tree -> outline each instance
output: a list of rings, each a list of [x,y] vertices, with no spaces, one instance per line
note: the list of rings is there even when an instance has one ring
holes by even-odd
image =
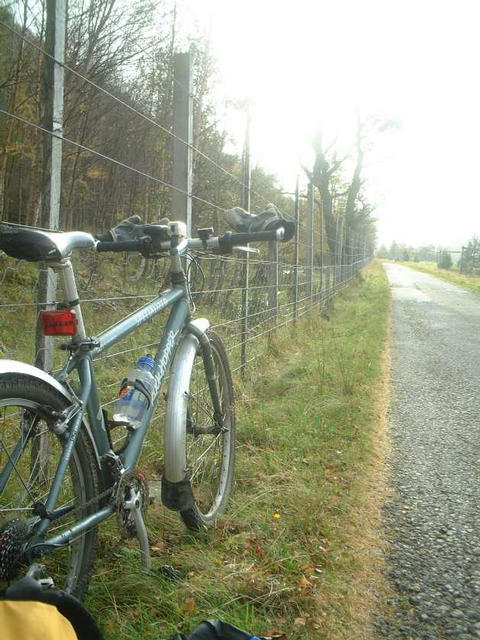
[[[443,269],[451,269],[452,265],[452,260],[450,252],[447,250],[443,249],[438,252],[437,263],[437,267]]]
[[[474,275],[480,275],[480,237],[475,236],[469,240],[469,241],[465,247],[462,247],[462,252],[459,264],[459,270],[463,273]]]
[[[304,169],[309,179],[318,190],[320,194],[321,199],[319,204],[322,208],[326,234],[330,252],[332,256],[336,254],[338,250],[339,238],[339,218],[333,214],[333,205],[334,201],[339,195],[332,186],[345,158],[339,158],[335,149],[335,141],[328,146],[325,146],[322,133],[320,131],[313,141],[313,146],[315,153],[315,159],[312,172],[306,168]]]
[[[387,247],[384,245],[382,245],[377,249],[376,254],[378,258],[388,259],[389,255]]]

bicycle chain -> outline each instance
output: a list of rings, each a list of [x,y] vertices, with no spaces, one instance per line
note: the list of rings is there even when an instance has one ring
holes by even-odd
[[[112,494],[117,489],[118,483],[114,483],[116,484],[109,488],[98,494],[86,502],[82,504],[63,515],[58,518],[58,521],[65,517],[69,516],[73,514],[75,515],[81,511],[87,508],[93,504]]]
[[[77,514],[79,511],[83,510],[92,504],[99,501],[112,493],[116,489],[117,485],[116,483],[114,486],[109,488],[98,494],[83,504],[62,515],[58,520],[62,519],[73,514]],[[11,552],[10,547],[12,546],[8,539],[8,532],[9,534],[8,526],[20,521],[14,519],[6,523],[2,530],[0,538],[7,536],[7,547],[5,550],[1,544],[0,547],[0,558],[7,552],[7,556]],[[14,567],[24,554],[24,548],[22,543],[21,549],[17,549],[13,557],[11,558],[9,563],[4,562],[1,564],[8,564]],[[112,550],[113,554],[118,548],[119,544],[118,542]],[[110,553],[106,556],[105,561],[111,556]],[[118,541],[122,543],[122,538]],[[2,576],[0,577],[4,578],[7,576]]]
[[[117,541],[109,548],[107,553],[103,557],[99,558],[97,557],[94,562],[91,569],[92,573],[100,570],[119,550],[125,543],[125,539],[121,534]],[[77,514],[78,512],[87,508],[92,504],[101,500],[105,497],[117,492],[120,484],[120,480],[111,487],[98,494],[86,502],[66,514],[58,520],[72,514]]]

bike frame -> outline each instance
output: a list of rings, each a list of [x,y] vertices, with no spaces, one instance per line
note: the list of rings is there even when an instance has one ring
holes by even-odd
[[[170,366],[183,329],[187,326],[191,316],[186,283],[175,285],[170,289],[160,293],[156,298],[92,339],[86,337],[71,260],[65,260],[52,266],[61,272],[67,306],[75,309],[78,320],[77,334],[72,342],[79,344],[56,379],[71,393],[67,380],[69,374],[77,369],[80,382],[80,391],[77,395],[78,409],[66,430],[62,453],[45,506],[47,517],[42,517],[37,527],[37,533],[28,546],[28,551],[45,552],[70,543],[80,535],[104,521],[114,512],[115,507],[110,504],[83,518],[55,536],[45,538],[51,522],[66,514],[65,508],[55,509],[62,484],[86,413],[88,417],[89,425],[102,475],[105,488],[112,488],[118,480],[107,463],[108,454],[113,454],[123,473],[133,470],[139,458],[155,407],[158,395]],[[127,443],[117,457],[113,452],[96,384],[93,363],[94,358],[104,352],[168,307],[172,307],[163,335],[155,354],[154,385],[150,404],[138,428],[130,432]],[[177,268],[183,271],[177,259]]]
[[[117,509],[115,500],[101,506],[101,499],[111,495],[125,473],[133,471],[138,461],[162,385],[182,336],[187,332],[191,343],[183,342],[190,357],[200,350],[213,406],[215,429],[223,430],[223,418],[212,351],[206,331],[209,325],[208,320],[200,319],[190,322],[189,288],[181,257],[189,249],[212,249],[220,253],[231,253],[234,249],[251,251],[240,245],[251,242],[280,241],[284,239],[284,227],[255,232],[227,233],[220,237],[211,237],[211,228],[199,230],[199,238],[187,239],[184,222],[171,222],[167,231],[160,224],[158,230],[168,235],[168,241],[155,232],[148,243],[142,239],[115,242],[101,241],[96,244],[97,251],[139,251],[153,257],[170,257],[170,272],[172,287],[94,338],[87,338],[72,265],[69,256],[57,261],[48,259],[47,265],[60,273],[64,291],[63,308],[74,310],[78,321],[76,332],[67,348],[71,352],[68,361],[55,379],[34,367],[15,362],[10,366],[28,367],[32,377],[44,380],[64,396],[70,404],[64,411],[57,412],[45,404],[39,411],[51,419],[51,428],[62,440],[62,451],[46,503],[32,505],[36,534],[26,545],[25,554],[31,558],[68,544],[108,518]],[[102,409],[96,383],[93,362],[95,358],[168,307],[172,308],[156,352],[153,373],[154,383],[149,406],[137,429],[129,430],[126,443],[119,453],[113,451],[105,415]],[[86,415],[89,423],[88,434],[91,440],[105,490],[84,505],[88,506],[95,501],[99,504],[96,511],[72,524],[54,536],[46,537],[50,524],[75,510],[75,506],[56,507],[60,491]],[[181,412],[178,416],[170,416],[166,434],[166,463],[175,458],[172,479],[165,473],[162,481],[166,481],[165,505],[175,510],[181,510],[187,495],[186,484],[191,491],[186,459],[177,455],[185,429]],[[0,493],[6,485],[28,442],[22,434],[0,476]],[[54,247],[54,255],[68,255],[68,249],[94,246],[83,237]],[[80,391],[76,394],[69,385],[68,376],[75,370],[79,373]],[[188,382],[190,373],[180,367],[173,382]],[[153,238],[155,253],[150,253]],[[7,254],[18,257],[15,251]]]

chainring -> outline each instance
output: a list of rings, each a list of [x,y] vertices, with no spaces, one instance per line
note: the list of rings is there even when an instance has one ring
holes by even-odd
[[[136,493],[136,498],[139,502],[138,507],[141,510],[143,519],[145,520],[146,515],[149,504],[149,493],[148,484],[144,475],[140,472],[126,472],[121,477],[118,483],[115,500],[117,516],[117,525],[123,538],[134,538],[137,534],[135,523],[130,509],[126,505],[132,496],[132,492]]]

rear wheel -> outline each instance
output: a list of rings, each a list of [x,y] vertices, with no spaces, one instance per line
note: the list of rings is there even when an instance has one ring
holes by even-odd
[[[194,360],[189,384],[186,432],[186,455],[188,475],[192,488],[194,503],[192,507],[179,513],[188,529],[197,530],[214,524],[217,517],[225,507],[233,486],[235,454],[235,420],[233,387],[228,358],[222,342],[218,335],[210,331],[208,335],[211,346],[220,400],[223,422],[223,430],[215,429],[214,410],[200,348]]]
[[[62,439],[52,431],[52,421],[44,410],[45,406],[57,411],[65,409],[68,401],[57,391],[45,382],[30,377],[12,373],[0,376],[0,478],[8,476],[8,480],[0,494],[0,526],[3,530],[11,520],[19,520],[27,531],[27,539],[35,534],[35,524],[39,518],[33,514],[32,505],[36,503],[45,504],[62,451]],[[100,492],[100,477],[90,442],[82,429],[75,446],[60,492],[56,508],[74,506],[72,512],[56,521],[52,522],[47,532],[47,537],[58,533],[95,510],[99,505],[83,506]],[[50,555],[42,556],[40,562],[46,565],[48,574],[54,579],[56,586],[80,598],[85,595],[93,565],[97,533],[95,529],[78,537],[68,546],[58,548]],[[7,558],[5,546],[9,541],[0,536],[0,558]],[[8,579],[9,566],[0,566],[0,575]],[[13,469],[9,475],[5,472],[9,467]]]

